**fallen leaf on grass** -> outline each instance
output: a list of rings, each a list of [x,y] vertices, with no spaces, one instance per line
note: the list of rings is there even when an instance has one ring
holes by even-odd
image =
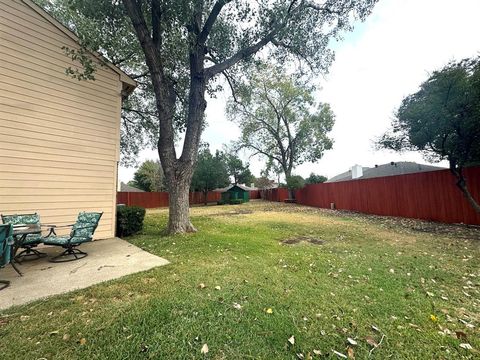
[[[459,346],[464,349],[468,350],[472,350],[473,348],[470,344],[466,343],[461,343]]]
[[[474,329],[472,328],[475,328],[475,326],[462,319],[460,319],[458,320],[466,326],[466,327]]]
[[[370,336],[367,336],[366,338],[366,342],[370,345],[377,348],[378,344],[374,338]]]
[[[203,283],[201,283],[197,286],[201,289],[203,289],[207,286]]]
[[[467,338],[467,334],[465,332],[457,330],[456,332],[455,330],[455,332],[457,339],[459,339],[466,340]]]
[[[380,329],[374,325],[371,326],[371,327],[374,331],[379,332],[380,332]],[[396,317],[394,316],[391,317],[394,318],[395,321]]]
[[[273,312],[274,311],[270,308],[269,308],[264,311],[268,314],[272,314]]]
[[[322,352],[320,350],[316,349],[315,350],[314,348],[313,353],[318,356],[322,355]]]
[[[354,351],[352,347],[348,347],[347,350],[347,354],[349,359],[355,359]]]
[[[57,330],[53,331],[52,331],[48,334],[52,336],[52,335],[56,335],[60,332]]]
[[[233,307],[238,310],[241,310],[242,306],[241,305],[237,303],[233,303]]]
[[[62,338],[64,341],[68,341],[70,339],[70,335],[68,334],[64,334]]]
[[[438,319],[435,315],[431,314],[430,317],[431,321],[436,322],[438,321]]]
[[[77,342],[81,345],[85,345],[87,341],[85,338],[82,338]]]
[[[207,354],[209,351],[208,345],[206,343],[202,346],[201,350],[201,354]]]
[[[347,341],[349,344],[354,346],[357,345],[357,341],[356,341],[351,338],[347,338]]]
[[[292,335],[289,339],[288,337],[288,342],[292,345],[296,344],[295,343],[295,337]]]
[[[342,358],[347,359],[347,356],[344,354],[332,349],[333,353],[339,357]]]

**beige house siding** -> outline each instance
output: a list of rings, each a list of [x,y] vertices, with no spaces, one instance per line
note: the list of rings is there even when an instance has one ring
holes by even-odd
[[[27,0],[0,0],[0,209],[1,214],[39,212],[44,223],[69,224],[74,222],[79,211],[103,211],[104,215],[97,230],[96,239],[114,236],[117,168],[119,157],[120,120],[122,83],[120,74],[107,66],[99,67],[95,75],[96,81],[79,81],[66,76],[65,71],[72,63],[61,47],[78,48],[76,41],[63,30],[41,15]]]

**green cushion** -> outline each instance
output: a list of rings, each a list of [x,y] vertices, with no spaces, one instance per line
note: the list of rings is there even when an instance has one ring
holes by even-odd
[[[91,239],[93,236],[95,230],[102,215],[102,213],[88,212],[80,212],[78,216],[77,220],[72,229],[71,236],[78,237],[87,238]]]
[[[24,245],[31,245],[40,244],[42,241],[42,235],[40,234],[28,234],[25,239],[22,243],[22,247]]]
[[[2,215],[2,219],[5,224],[19,225],[20,224],[40,224],[40,219],[39,215],[35,213],[36,214],[22,214],[6,215]]]
[[[50,236],[43,239],[43,243],[47,245],[65,246],[66,245],[70,242],[70,244],[77,245],[86,242],[93,241],[89,238],[79,237],[74,237],[70,240],[70,236]]]
[[[2,215],[2,219],[5,224],[10,224],[15,225],[26,224],[30,225],[33,224],[40,225],[40,215],[36,214],[22,214],[6,215]],[[25,239],[22,243],[22,245],[34,245],[42,243],[42,238],[41,234],[28,234]],[[19,238],[22,236],[20,235],[17,237]]]

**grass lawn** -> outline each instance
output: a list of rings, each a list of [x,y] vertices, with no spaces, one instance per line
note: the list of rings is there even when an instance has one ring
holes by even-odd
[[[171,261],[170,265],[24,306],[13,308],[0,314],[0,359],[277,359],[342,358],[333,351],[361,359],[441,359],[480,358],[480,244],[478,230],[444,226],[438,228],[425,223],[368,217],[274,203],[252,202],[244,205],[192,208],[193,221],[199,230],[197,234],[169,237],[159,235],[167,222],[167,211],[161,210],[149,211],[143,234],[128,239],[134,244]],[[200,353],[204,344],[208,345],[208,354]]]

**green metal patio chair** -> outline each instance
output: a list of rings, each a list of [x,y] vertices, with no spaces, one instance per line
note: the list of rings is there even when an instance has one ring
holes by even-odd
[[[10,224],[14,227],[21,226],[35,225],[41,228],[45,228],[49,231],[48,235],[55,234],[54,225],[41,224],[39,214],[35,213],[31,214],[25,214],[1,215],[3,224]],[[37,234],[29,234],[24,237],[19,247],[24,249],[17,255],[15,255],[15,260],[19,263],[25,259],[34,257],[39,258],[47,256],[48,255],[35,249],[42,241],[42,237],[41,232]]]
[[[103,212],[80,212],[75,224],[62,226],[58,226],[55,228],[68,227],[72,227],[70,234],[66,236],[54,236],[50,235],[43,238],[43,243],[47,245],[62,246],[65,250],[65,251],[49,260],[52,262],[64,262],[78,260],[87,256],[88,254],[76,248],[83,243],[92,241],[94,233],[97,227]]]
[[[2,268],[9,264],[11,259],[11,248],[13,244],[13,235],[12,237],[13,230],[13,226],[9,224],[0,225],[0,268]],[[10,282],[5,280],[0,280],[0,290],[4,289],[10,285]]]

